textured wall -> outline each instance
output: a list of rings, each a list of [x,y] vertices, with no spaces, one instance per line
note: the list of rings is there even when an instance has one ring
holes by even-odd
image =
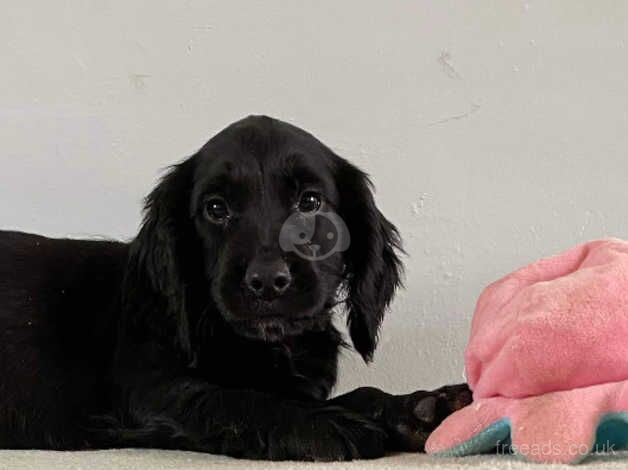
[[[462,380],[461,356],[475,299],[485,283],[526,262],[586,239],[608,235],[628,237],[628,129],[628,2],[377,1],[215,1],[155,2],[132,0],[43,2],[3,1],[0,32],[0,225],[54,235],[97,235],[127,238],[137,229],[141,197],[152,187],[159,169],[195,151],[214,131],[249,113],[263,113],[289,120],[307,129],[373,175],[381,208],[401,228],[407,250],[407,290],[398,297],[388,318],[374,365],[367,368],[347,351],[340,389],[371,382],[398,391]]]

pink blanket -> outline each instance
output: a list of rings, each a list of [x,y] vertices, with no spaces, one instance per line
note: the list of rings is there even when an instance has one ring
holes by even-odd
[[[462,455],[487,451],[502,444],[529,460],[543,462],[578,462],[591,452],[602,449],[610,452],[628,445],[628,243],[617,238],[586,243],[559,255],[536,262],[511,274],[489,286],[482,294],[477,304],[465,357],[468,382],[474,394],[474,403],[450,416],[430,437],[426,445],[427,452],[448,455]]]

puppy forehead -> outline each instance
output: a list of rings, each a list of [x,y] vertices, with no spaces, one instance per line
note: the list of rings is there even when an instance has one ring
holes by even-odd
[[[295,132],[293,127],[280,122],[277,126],[261,127],[254,121],[255,125],[243,126],[240,122],[227,128],[210,140],[201,150],[194,181],[202,185],[216,184],[221,185],[245,185],[252,188],[259,184],[265,184],[265,180],[278,181],[287,178],[302,181],[320,183],[322,187],[331,185],[332,176],[330,166],[330,157],[321,143],[312,136],[303,131]]]
[[[222,152],[212,155],[202,155],[198,163],[195,173],[195,181],[201,183],[251,183],[258,177],[259,171],[259,166],[255,160],[239,152]]]

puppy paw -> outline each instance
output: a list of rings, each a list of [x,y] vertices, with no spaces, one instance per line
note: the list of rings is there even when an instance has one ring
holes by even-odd
[[[390,450],[422,452],[426,441],[430,434],[447,416],[472,402],[471,392],[466,384],[441,387],[433,391],[418,391],[407,395],[391,396],[383,408],[381,419],[388,434],[388,446]]]

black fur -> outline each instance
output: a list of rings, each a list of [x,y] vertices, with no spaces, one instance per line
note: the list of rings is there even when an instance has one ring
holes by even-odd
[[[146,199],[145,218],[137,237],[130,243],[52,239],[16,232],[0,232],[0,448],[82,449],[129,446],[185,449],[262,459],[332,460],[377,457],[389,450],[421,450],[427,435],[445,415],[469,402],[469,392],[463,385],[399,396],[366,387],[329,401],[328,397],[336,381],[338,351],[345,343],[331,322],[336,310],[346,307],[350,336],[355,348],[368,362],[376,348],[378,331],[386,309],[400,283],[399,236],[394,226],[376,208],[367,176],[309,134],[289,124],[266,117],[249,117],[222,130],[194,155],[171,169]],[[305,190],[319,194],[321,210],[336,213],[347,225],[351,238],[348,249],[314,261],[280,248],[279,240],[284,222],[296,213]],[[271,298],[251,289],[245,280],[254,262],[263,267],[281,266],[290,282]],[[222,220],[207,215],[207,206],[219,196],[229,206],[229,217]],[[302,248],[316,254],[325,244],[324,234],[315,232]]]

